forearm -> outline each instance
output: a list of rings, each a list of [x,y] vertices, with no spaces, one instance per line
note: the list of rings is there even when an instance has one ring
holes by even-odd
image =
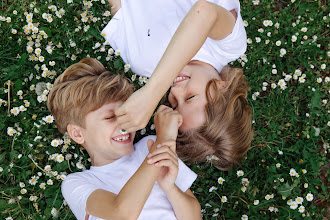
[[[149,164],[145,161],[149,158],[146,158],[138,169],[125,185],[116,197],[115,199],[115,203],[118,208],[118,211],[128,213],[128,209],[130,211],[129,216],[134,219],[138,218],[138,217],[142,210],[146,201],[148,198],[151,192],[159,173],[160,168]],[[156,140],[151,149],[150,148],[150,153],[156,147],[159,142]]]
[[[173,189],[168,192],[166,192],[167,197],[171,204],[178,220],[183,220],[187,219],[194,220],[200,220],[202,219],[201,214],[201,207],[197,199],[191,196],[190,196],[183,192],[175,185]]]
[[[166,50],[154,71],[146,86],[154,93],[156,99],[160,99],[166,92],[182,69],[194,56],[202,46],[208,36],[215,39],[219,39],[228,35],[228,28],[230,33],[235,22],[235,21],[228,22],[230,18],[234,19],[232,15],[225,9],[212,3],[203,1],[198,1],[187,14],[179,26],[171,40]]]

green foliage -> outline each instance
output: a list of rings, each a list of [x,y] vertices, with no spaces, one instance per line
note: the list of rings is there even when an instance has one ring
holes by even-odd
[[[249,103],[253,110],[253,117],[255,136],[251,147],[241,165],[225,172],[215,169],[211,163],[189,164],[199,177],[191,188],[202,205],[204,219],[244,219],[245,214],[250,219],[301,219],[303,215],[307,219],[321,219],[325,213],[325,204],[329,203],[329,170],[323,171],[328,162],[329,154],[329,89],[329,8],[325,0],[312,1],[292,0],[273,1],[241,0],[241,12],[247,26],[248,48],[246,54],[232,64],[243,69],[251,85]],[[47,95],[56,77],[72,64],[87,56],[93,57],[101,61],[108,69],[117,74],[123,74],[139,88],[144,85],[147,79],[137,76],[128,69],[123,61],[104,41],[101,31],[110,18],[105,12],[109,9],[105,1],[74,1],[69,4],[67,0],[43,1],[8,1],[8,5],[0,4],[0,192],[0,218],[5,219],[11,217],[15,219],[73,219],[74,216],[63,199],[60,189],[61,181],[69,174],[89,167],[88,154],[58,132],[46,106]],[[136,140],[154,132],[151,120],[146,129],[138,132]],[[34,24],[31,31],[27,31],[29,20]],[[307,201],[308,192],[313,194],[313,201]],[[295,204],[299,197],[303,198],[302,204]],[[238,170],[244,171],[244,176],[238,176]],[[50,20],[43,18],[44,12]],[[218,182],[220,176],[225,180]],[[35,50],[40,47],[41,53]]]

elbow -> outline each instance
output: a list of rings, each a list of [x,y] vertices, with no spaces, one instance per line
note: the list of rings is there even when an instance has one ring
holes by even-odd
[[[201,206],[197,200],[196,198],[196,204],[197,202],[196,207],[196,216],[197,214],[196,220],[202,220]]]
[[[118,204],[110,211],[112,212],[107,214],[109,214],[107,219],[125,220],[135,220],[139,217],[140,213],[139,211],[133,208],[127,209],[127,207],[123,205]]]
[[[200,0],[198,1],[197,1],[193,7],[194,7],[196,13],[207,16],[208,20],[211,21],[216,21],[217,19],[217,11],[215,6],[216,5],[208,1],[204,0]]]
[[[200,0],[196,2],[194,6],[193,6],[198,13],[205,13],[213,15],[216,15],[216,7],[215,9],[214,4],[208,1],[204,0]]]
[[[194,199],[194,209],[193,207],[194,213],[194,217],[195,215],[194,219],[197,220],[202,220],[201,206],[197,199],[195,197]]]

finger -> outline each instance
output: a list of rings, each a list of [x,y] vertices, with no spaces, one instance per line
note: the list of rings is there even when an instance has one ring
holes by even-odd
[[[129,122],[125,123],[119,126],[120,129],[123,129],[127,131],[128,133],[136,131],[140,129],[139,127],[135,126],[133,122]]]
[[[173,157],[177,157],[176,153],[167,146],[163,146],[163,148],[161,145],[157,145],[157,149],[153,150],[150,154],[149,152],[148,158],[150,158],[154,156],[162,153],[167,152],[171,154],[172,154]]]
[[[167,106],[163,105],[161,105],[156,112],[156,115],[160,113],[161,112],[168,111],[166,112],[170,111],[173,111],[173,109]]]
[[[151,139],[148,139],[147,144],[149,150],[149,152],[151,148],[154,143],[155,142]]]
[[[163,153],[163,154],[156,155],[155,157],[151,158],[147,161],[149,165],[150,164],[155,164],[160,162],[164,160],[168,160],[173,161],[171,162],[177,166],[179,165],[177,158],[171,157],[173,156],[167,153]]]
[[[163,110],[168,108],[168,106],[162,105],[160,105],[156,112],[156,113],[159,112],[163,111]]]
[[[157,167],[168,167],[171,173],[178,172],[178,165],[177,165],[170,160],[163,160],[158,162],[154,165]]]
[[[154,155],[150,156],[152,157],[147,157],[149,158],[147,162],[150,164],[155,163],[161,160],[167,159],[171,159],[172,160],[177,164],[178,164],[178,157],[172,152],[174,151],[167,151],[169,152],[164,152]]]
[[[153,155],[152,157],[148,159],[148,163],[154,163],[161,160],[170,159],[177,162],[175,163],[178,163],[178,158],[175,153],[174,155],[173,152],[164,152],[156,155]]]
[[[181,126],[183,122],[183,118],[181,114],[176,110],[172,111],[174,112],[171,112],[172,115],[176,117],[177,117],[178,125],[179,128]]]
[[[168,146],[174,153],[176,150],[176,141],[172,140],[169,140],[167,141],[161,143],[162,148],[164,146]]]
[[[115,115],[118,116],[124,115],[128,112],[127,111],[124,105],[124,104],[120,106],[115,108],[114,111]]]
[[[131,117],[127,115],[120,115],[122,116],[117,116],[116,119],[117,122],[119,126],[120,126],[126,123],[131,121]]]
[[[180,114],[179,113],[178,120],[178,129],[183,123],[183,116]]]

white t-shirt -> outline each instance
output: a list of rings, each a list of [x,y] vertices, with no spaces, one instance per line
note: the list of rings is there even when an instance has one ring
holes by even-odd
[[[113,49],[118,50],[125,63],[130,64],[133,72],[139,75],[150,77],[155,68],[160,60],[177,28],[185,16],[197,0],[121,0],[121,7],[107,25],[102,31],[106,39],[110,44]],[[226,65],[230,62],[235,60],[245,52],[247,47],[246,38],[246,34],[242,18],[241,17],[239,0],[210,0],[210,1],[223,7],[230,11],[235,9],[237,13],[237,19],[232,33],[222,40],[215,40],[208,38],[202,47],[192,60],[199,60],[210,64],[219,72]]]
[[[78,220],[84,220],[86,212],[86,203],[88,198],[92,192],[98,189],[106,190],[115,194],[118,194],[122,188],[140,166],[148,154],[147,140],[151,139],[155,141],[156,136],[147,136],[134,145],[135,149],[133,153],[117,160],[112,163],[100,167],[91,166],[89,170],[69,174],[66,179],[62,183],[62,193],[70,208]],[[173,209],[165,194],[161,189],[156,182],[150,194],[138,219],[141,220],[143,219],[148,220],[154,219],[161,220],[169,220],[176,219]],[[189,189],[197,177],[197,175],[192,171],[179,159],[179,172],[175,184],[184,192]],[[90,215],[88,220],[96,220],[101,219]]]

